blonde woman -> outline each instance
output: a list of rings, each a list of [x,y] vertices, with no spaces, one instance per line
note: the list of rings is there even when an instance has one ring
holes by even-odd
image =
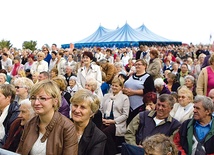
[[[116,136],[124,136],[126,131],[126,122],[129,114],[130,104],[129,99],[127,95],[123,94],[122,90],[123,88],[123,82],[118,79],[120,78],[116,77],[112,81],[111,85],[111,89],[112,89],[111,93],[106,94],[103,99],[102,102],[101,106],[101,110],[103,117],[103,123],[102,130],[107,136],[107,142],[105,152],[105,154],[112,155],[116,154]]]
[[[58,112],[58,108],[60,107],[61,103],[61,94],[59,89],[55,82],[48,80],[44,80],[34,85],[30,93],[30,98],[31,104],[34,110],[37,115],[28,122],[25,126],[17,152],[23,155],[31,154],[32,155],[44,155],[48,154],[65,155],[77,155],[78,145],[77,136],[75,128],[73,123],[67,118]]]
[[[185,86],[181,87],[178,91],[178,103],[175,103],[172,110],[171,109],[170,115],[176,119],[180,122],[182,123],[186,120],[192,118],[193,114],[193,109],[194,111],[193,105],[194,107],[193,100],[193,94],[191,90],[190,90]]]
[[[16,89],[16,94],[15,101],[19,102],[18,103],[19,105],[21,101],[27,99],[29,99],[29,94],[34,84],[33,81],[28,78],[24,77],[18,77],[20,78],[16,78],[14,82],[14,85]]]

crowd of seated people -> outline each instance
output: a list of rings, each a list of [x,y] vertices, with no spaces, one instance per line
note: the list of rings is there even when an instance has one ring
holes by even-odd
[[[90,155],[96,154],[105,155],[112,155],[121,152],[122,143],[135,147],[143,148],[146,154],[150,151],[148,143],[156,136],[170,142],[169,147],[173,150],[161,150],[158,143],[157,148],[162,154],[167,153],[193,154],[214,154],[212,145],[214,141],[213,129],[214,113],[213,100],[214,78],[214,49],[210,46],[175,46],[171,45],[165,46],[151,46],[143,45],[139,47],[131,47],[117,49],[103,48],[98,47],[78,49],[62,49],[53,44],[50,48],[46,44],[39,50],[32,51],[24,49],[22,55],[15,51],[11,55],[10,50],[0,51],[1,56],[0,71],[0,148],[23,154],[67,154]],[[205,57],[209,57],[207,66],[201,68]]]

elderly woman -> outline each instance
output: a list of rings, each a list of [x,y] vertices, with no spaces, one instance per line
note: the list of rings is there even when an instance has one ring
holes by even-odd
[[[79,89],[76,82],[77,82],[77,77],[75,76],[71,76],[69,79],[69,81],[66,92],[68,92],[71,96],[72,97],[75,93],[75,92],[79,90]],[[69,103],[70,105],[70,102]]]
[[[103,132],[99,130],[95,124],[91,121],[91,119],[97,111],[99,108],[100,102],[96,95],[93,95],[91,91],[84,89],[82,89],[77,91],[71,99],[72,111],[72,117],[77,133],[79,144],[78,151],[78,155],[96,155],[96,154],[100,155],[104,155],[104,150],[106,142],[106,136]]]
[[[19,112],[20,111],[18,118],[12,123],[10,129],[8,133],[8,137],[5,143],[2,148],[10,151],[15,152],[17,149],[18,145],[20,141],[21,136],[23,132],[24,125],[32,118],[36,115],[35,114],[31,105],[31,101],[30,103],[29,99],[25,99],[20,102]]]
[[[193,96],[194,96],[198,95],[196,93],[196,88],[195,79],[192,75],[189,75],[185,76],[184,80],[185,78],[185,84],[184,84],[187,88],[191,90],[193,94]]]
[[[161,62],[161,61],[158,57],[159,53],[157,49],[152,49],[150,52],[150,60],[147,70],[146,70],[148,74],[149,72],[150,76],[151,74],[154,80],[157,78],[158,78],[162,77],[161,72],[162,67]]]
[[[101,106],[101,110],[103,117],[103,123],[102,130],[107,136],[107,142],[105,152],[105,154],[111,155],[115,155],[116,151],[116,136],[120,136],[121,137],[125,135],[126,129],[126,123],[127,117],[128,119],[130,105],[128,96],[122,93],[123,86],[123,82],[118,79],[120,78],[116,77],[115,77],[112,82],[111,87],[112,91],[104,96]]]
[[[195,105],[191,102],[193,102],[193,95],[192,91],[187,88],[185,86],[181,87],[178,91],[178,103],[175,103],[172,110],[171,109],[170,115],[176,119],[180,122],[182,123],[186,120],[192,118],[193,114],[193,109],[194,111],[193,105]]]
[[[34,85],[30,93],[30,99],[32,106],[34,110],[37,115],[28,122],[25,126],[17,151],[17,153],[24,155],[30,154],[35,155],[39,154],[42,155],[50,154],[65,155],[71,154],[73,155],[77,155],[78,145],[77,136],[74,124],[67,118],[58,112],[57,111],[61,104],[61,94],[59,89],[55,82],[48,80],[44,80]]]
[[[171,92],[170,91],[164,82],[162,78],[157,78],[156,80],[155,78],[154,84],[156,91],[156,92],[158,95],[165,94],[170,94]]]
[[[200,74],[199,75],[197,82],[197,84],[196,91],[197,95],[203,95],[208,96],[209,92],[213,87],[214,89],[214,54],[211,54],[210,58],[209,59],[209,66],[206,67],[202,69]]]
[[[143,99],[143,95],[147,93],[147,92],[151,92],[154,91],[154,84],[152,76],[146,72],[147,63],[146,60],[142,59],[138,59],[135,63],[136,71],[137,72],[131,75],[128,80],[125,81],[124,86],[123,93],[127,95],[129,97],[130,105],[130,112],[127,121],[128,124],[140,111],[144,111],[145,110],[145,106],[142,100]]]
[[[20,78],[16,78],[14,82],[14,85],[16,89],[16,94],[15,101],[19,102],[18,103],[19,105],[21,101],[27,99],[29,99],[29,94],[34,84],[29,78],[23,77],[18,77]]]

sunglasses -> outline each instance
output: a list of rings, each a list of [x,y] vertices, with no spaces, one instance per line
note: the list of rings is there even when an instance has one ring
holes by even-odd
[[[185,98],[187,97],[183,96],[178,96],[178,98],[186,99]]]
[[[22,88],[26,88],[25,87],[19,86],[15,86],[16,89]]]

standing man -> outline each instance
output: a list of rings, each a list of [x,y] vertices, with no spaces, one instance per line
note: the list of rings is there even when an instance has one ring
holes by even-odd
[[[181,155],[187,155],[185,154],[192,155],[203,155],[214,154],[214,124],[214,120],[212,116],[212,114],[214,109],[213,100],[208,97],[200,95],[195,96],[194,105],[194,113],[193,118],[185,121],[181,126],[179,130],[176,134],[174,138],[174,142],[181,153]]]

